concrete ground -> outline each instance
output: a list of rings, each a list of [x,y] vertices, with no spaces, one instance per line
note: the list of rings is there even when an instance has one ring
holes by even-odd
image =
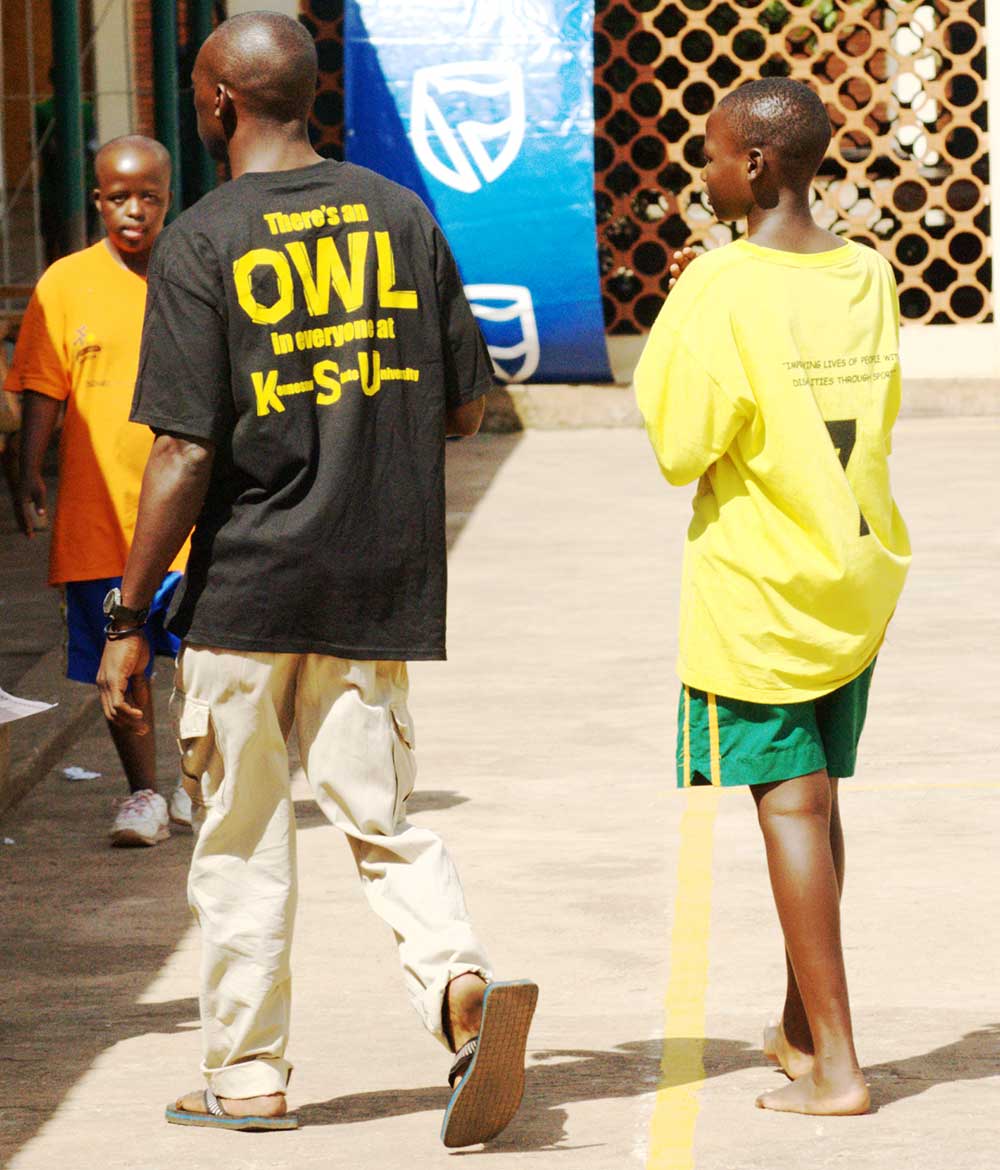
[[[781,1003],[783,956],[749,795],[673,789],[674,643],[680,554],[690,495],[661,481],[641,432],[625,429],[488,436],[450,448],[451,661],[411,670],[421,772],[411,814],[446,836],[462,872],[471,909],[501,977],[534,976],[542,992],[530,1043],[526,1101],[517,1119],[494,1145],[449,1155],[438,1142],[448,1055],[424,1035],[404,999],[390,934],[366,909],[347,850],[296,781],[302,891],[296,943],[291,1093],[303,1127],[292,1135],[236,1135],[164,1125],[163,1104],[197,1083],[197,942],[183,899],[190,836],[142,852],[107,849],[110,800],[123,789],[104,728],[91,719],[62,761],[101,771],[101,779],[69,783],[54,769],[0,825],[1,917],[6,929],[0,960],[0,1164],[21,1170],[64,1168],[424,1168],[472,1155],[545,1170],[733,1170],[850,1167],[854,1170],[991,1170],[1000,1140],[1000,1028],[997,841],[1000,837],[1000,775],[996,753],[998,531],[991,502],[1000,474],[1000,419],[904,419],[896,430],[895,487],[917,551],[912,575],[880,660],[858,777],[843,787],[848,859],[844,933],[859,1049],[875,1108],[865,1118],[821,1120],[757,1112],[753,1098],[779,1081],[760,1054],[761,1026]],[[161,733],[162,780],[168,786],[175,768],[169,736]],[[43,737],[58,711],[29,721]]]

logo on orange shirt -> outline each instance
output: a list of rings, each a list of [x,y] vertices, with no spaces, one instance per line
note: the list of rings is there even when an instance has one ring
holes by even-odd
[[[96,335],[85,325],[81,325],[76,332],[72,345],[74,350],[73,361],[76,362],[84,360],[101,352],[101,346]]]

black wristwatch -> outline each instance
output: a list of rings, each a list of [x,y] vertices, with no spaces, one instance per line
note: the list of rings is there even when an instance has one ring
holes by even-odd
[[[122,604],[122,596],[120,588],[114,586],[106,595],[103,602],[103,612],[109,620],[109,624],[121,628],[138,628],[144,626],[149,612],[149,606],[138,609],[131,608]]]

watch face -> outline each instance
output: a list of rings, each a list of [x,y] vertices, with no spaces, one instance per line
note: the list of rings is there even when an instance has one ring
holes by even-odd
[[[121,595],[119,587],[113,587],[105,596],[102,607],[104,615],[110,617],[115,607],[121,604]]]

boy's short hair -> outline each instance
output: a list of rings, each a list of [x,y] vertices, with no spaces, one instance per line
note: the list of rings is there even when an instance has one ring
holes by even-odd
[[[111,139],[100,146],[94,157],[95,174],[99,186],[101,185],[100,172],[108,158],[123,150],[142,151],[154,158],[169,176],[171,171],[172,161],[170,153],[162,143],[148,136],[136,134],[126,134]]]
[[[831,137],[831,125],[824,104],[816,93],[804,83],[785,78],[768,78],[748,82],[722,100],[718,108],[724,109],[730,125],[745,147],[772,147],[777,153],[779,164],[785,177],[795,183],[807,183],[815,174],[826,153]]]

